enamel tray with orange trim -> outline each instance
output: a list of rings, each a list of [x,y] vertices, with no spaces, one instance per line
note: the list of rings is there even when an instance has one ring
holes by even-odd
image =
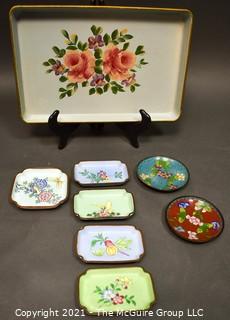
[[[132,262],[137,261],[141,259],[144,253],[144,249],[142,235],[140,231],[133,226],[129,225],[109,225],[103,226],[99,225],[93,226],[86,226],[82,229],[78,231],[77,239],[74,250],[80,259],[87,263],[121,263]]]
[[[192,13],[185,9],[177,9],[133,7],[92,6],[60,5],[24,5],[12,7],[10,14],[10,20],[15,61],[16,74],[22,119],[28,123],[47,123],[49,117],[56,109],[60,110],[58,122],[133,122],[142,120],[139,111],[142,106],[151,117],[152,121],[172,121],[177,120],[181,113],[181,108],[188,57],[192,25]]]
[[[57,207],[67,200],[68,194],[68,179],[67,175],[60,170],[55,168],[34,168],[30,169],[27,169],[17,175],[14,182],[11,195],[11,200],[19,207],[25,209],[51,209]]]

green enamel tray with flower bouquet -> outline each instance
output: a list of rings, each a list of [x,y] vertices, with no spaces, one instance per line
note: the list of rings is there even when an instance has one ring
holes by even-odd
[[[93,269],[89,269],[79,277],[79,301],[81,306],[84,307],[87,313],[100,315],[101,312],[112,312],[138,310],[148,310],[155,301],[155,294],[151,275],[145,271],[140,267],[129,267],[125,268],[113,268]]]

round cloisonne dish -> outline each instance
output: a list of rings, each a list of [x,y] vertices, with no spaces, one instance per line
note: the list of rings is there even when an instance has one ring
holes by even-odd
[[[140,180],[141,181],[148,186],[152,188],[160,191],[164,191],[168,192],[175,191],[183,187],[188,183],[189,177],[189,172],[185,165],[179,161],[168,157],[162,156],[153,156],[144,159],[138,163],[137,168],[137,175]]]
[[[224,220],[222,215],[218,209],[212,204],[208,201],[204,199],[194,196],[186,196],[184,197],[180,197],[172,201],[168,206],[166,210],[166,220],[171,230],[178,236],[185,240],[195,243],[202,243],[207,242],[216,238],[220,235],[223,230],[224,226]]]

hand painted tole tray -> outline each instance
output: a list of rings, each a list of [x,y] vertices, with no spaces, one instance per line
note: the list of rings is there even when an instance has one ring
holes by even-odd
[[[125,189],[108,189],[106,190],[88,190],[80,191],[74,198],[74,211],[77,216],[81,219],[86,220],[95,220],[118,219],[124,219],[129,217],[134,214],[134,203],[132,194],[127,192]]]
[[[145,160],[140,161],[137,167],[137,175],[141,182],[142,182],[148,186],[159,191],[171,192],[182,188],[188,183],[189,179],[189,172],[185,165],[179,161],[168,157],[162,156],[155,156],[151,157],[143,159]]]
[[[38,123],[47,122],[49,117],[56,109],[60,110],[59,122],[114,122],[141,121],[139,110],[144,106],[145,110],[151,117],[152,121],[175,121],[180,115],[192,24],[192,13],[185,9],[168,9],[135,7],[79,6],[70,5],[56,6],[24,6],[13,7],[10,16],[15,63],[22,118],[26,123]]]
[[[66,200],[68,195],[68,179],[67,175],[60,170],[55,168],[39,169],[41,168],[34,168],[32,169],[27,169],[17,175],[15,179],[12,191],[11,198],[14,203],[19,207],[25,209],[47,209],[56,208]]]
[[[74,249],[78,257],[82,260],[87,263],[118,263],[133,262],[137,261],[141,259],[144,253],[143,241],[142,236],[140,231],[133,226],[125,225],[110,225],[102,226],[96,225],[98,226],[86,226],[78,232]]]
[[[100,315],[100,312],[104,311],[115,312],[120,311],[143,310],[147,310],[155,301],[155,295],[152,280],[150,274],[146,272],[140,267],[131,267],[127,268],[116,268],[90,269],[79,278],[79,301],[81,306],[85,308],[88,313]]]
[[[74,175],[75,181],[77,181],[80,185],[85,186],[96,186],[117,185],[121,185],[125,183],[129,178],[127,168],[127,166],[119,161],[84,161],[75,165],[74,171]]]
[[[166,220],[171,230],[179,237],[185,240],[195,243],[202,243],[210,241],[217,238],[222,232],[224,227],[224,220],[222,215],[218,209],[214,205],[208,201],[202,198],[194,196],[183,196],[185,197],[180,197],[172,201],[168,206],[166,212]]]

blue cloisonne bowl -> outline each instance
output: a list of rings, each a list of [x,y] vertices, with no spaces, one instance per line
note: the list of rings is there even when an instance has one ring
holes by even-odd
[[[183,187],[188,183],[189,177],[189,172],[187,168],[180,161],[170,158],[162,156],[149,157],[144,159],[140,161],[137,167],[137,175],[140,180],[145,184],[150,187],[157,190],[164,191],[168,192],[175,191]]]

